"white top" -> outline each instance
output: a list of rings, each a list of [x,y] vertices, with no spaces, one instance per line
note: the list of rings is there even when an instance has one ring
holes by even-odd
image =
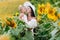
[[[25,22],[26,20],[27,22],[27,17],[24,13],[22,18],[20,18],[20,17],[22,14],[19,15],[19,18],[19,19]]]
[[[20,20],[23,20],[28,26],[28,28],[33,28],[37,27],[37,23],[36,19],[32,18],[29,22],[27,19],[27,16],[25,14],[22,18],[22,19],[20,19],[20,16],[19,17]]]
[[[34,19],[32,19],[29,21],[24,22],[27,24],[29,28],[33,28],[37,27],[37,23],[36,19],[32,18]]]

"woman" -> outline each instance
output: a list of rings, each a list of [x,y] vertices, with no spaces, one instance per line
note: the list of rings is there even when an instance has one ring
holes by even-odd
[[[36,27],[37,27],[37,23],[34,13],[33,9],[29,6],[28,8],[27,6],[27,17],[28,21],[25,23],[28,24],[29,27],[31,31],[33,29]]]
[[[35,17],[35,14],[33,13],[35,13],[33,9],[34,6],[27,6],[26,10],[27,8],[27,21],[24,22],[28,25],[27,30],[29,31],[26,31],[26,35],[31,34],[26,38],[30,39],[34,40],[34,32],[33,31],[36,26],[37,28],[37,21]],[[28,34],[28,32],[29,32],[29,33]],[[30,37],[31,38],[29,38],[29,37]]]
[[[23,5],[26,6],[27,14],[27,21],[24,22],[28,25],[28,28],[27,29],[32,32],[32,36],[34,36],[34,32],[33,31],[36,26],[37,28],[37,21],[35,17],[35,7],[29,2],[27,2]],[[34,38],[32,39],[34,40]]]
[[[29,2],[25,2],[24,5],[26,7],[27,13],[27,21],[24,22],[29,26],[29,27],[31,30],[35,28],[36,26],[37,28],[37,22],[35,16],[35,7]]]

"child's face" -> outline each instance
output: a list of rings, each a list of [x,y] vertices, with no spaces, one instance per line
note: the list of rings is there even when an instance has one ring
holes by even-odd
[[[26,12],[26,8],[25,7],[21,7],[21,12],[25,13]]]

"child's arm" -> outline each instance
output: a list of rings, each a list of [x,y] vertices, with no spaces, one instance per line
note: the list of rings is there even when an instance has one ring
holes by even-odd
[[[24,14],[20,13],[19,18],[20,19],[22,19],[23,15]]]

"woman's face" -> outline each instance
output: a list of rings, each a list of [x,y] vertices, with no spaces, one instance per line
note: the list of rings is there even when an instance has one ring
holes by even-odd
[[[29,7],[27,7],[27,13],[31,13],[31,8]]]

